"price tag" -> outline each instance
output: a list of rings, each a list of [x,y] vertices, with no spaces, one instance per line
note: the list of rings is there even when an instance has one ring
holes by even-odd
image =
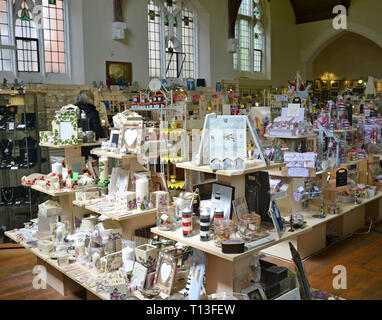
[[[299,104],[288,104],[288,108],[287,115],[289,117],[299,117],[300,113],[301,105]]]
[[[168,217],[166,214],[164,214],[161,216],[161,220],[165,221],[163,222],[167,221]]]

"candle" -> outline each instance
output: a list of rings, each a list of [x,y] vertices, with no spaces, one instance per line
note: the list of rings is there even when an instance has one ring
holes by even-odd
[[[108,164],[109,160],[106,158],[100,158],[99,161],[99,167],[100,181],[103,182],[107,180],[108,178]]]
[[[192,211],[189,209],[184,209],[182,213],[182,224],[183,236],[186,237],[192,237]]]
[[[202,207],[200,211],[200,239],[202,242],[206,242],[210,240],[209,231],[210,233],[210,212],[209,208],[205,207]]]
[[[62,163],[53,163],[52,166],[52,173],[56,174],[58,177],[58,175],[62,175],[63,173],[63,167]]]
[[[149,201],[149,182],[147,178],[143,177],[137,179],[136,184],[136,195],[137,207],[138,211],[143,211],[148,209]]]
[[[85,253],[85,246],[84,242],[76,242],[74,246],[75,248],[75,256],[77,260],[79,257],[84,255]]]

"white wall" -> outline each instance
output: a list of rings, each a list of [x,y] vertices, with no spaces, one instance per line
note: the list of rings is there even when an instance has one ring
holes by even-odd
[[[343,30],[335,30],[332,25],[332,19],[305,24],[297,25],[297,37],[299,45],[300,59],[301,70],[307,79],[313,79],[313,61],[331,42],[335,41],[346,32]],[[382,1],[378,0],[352,0],[348,15],[348,29],[346,30],[363,36],[375,42],[378,46],[382,47],[382,26],[380,13],[382,10]]]

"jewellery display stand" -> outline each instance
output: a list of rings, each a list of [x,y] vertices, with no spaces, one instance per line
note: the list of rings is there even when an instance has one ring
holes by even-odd
[[[13,91],[0,91],[0,106],[1,110],[0,121],[0,159],[1,183],[0,194],[1,204],[0,209],[1,215],[5,220],[0,220],[0,226],[5,225],[7,230],[11,230],[15,228],[23,227],[23,223],[28,222],[37,215],[38,210],[37,205],[43,201],[42,195],[27,188],[20,186],[20,181],[22,176],[27,176],[33,173],[39,172],[49,165],[48,156],[46,153],[42,154],[42,150],[38,147],[39,131],[45,130],[45,121],[42,121],[46,118],[45,99],[45,93],[39,91],[27,90]]]

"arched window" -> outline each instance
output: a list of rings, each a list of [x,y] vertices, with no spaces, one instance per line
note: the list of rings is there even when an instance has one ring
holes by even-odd
[[[241,72],[252,72],[261,73],[264,69],[264,56],[265,44],[262,0],[243,0],[238,13],[235,29],[235,36],[238,41],[238,48],[237,53],[234,53],[233,58],[234,70]]]
[[[0,71],[30,72],[39,73],[50,73],[67,74],[67,49],[65,33],[65,5],[64,0],[43,0],[39,2],[35,0],[0,0]]]
[[[148,4],[148,38],[149,60],[149,76],[154,77],[182,79],[197,78],[196,47],[196,13],[189,7],[185,6],[183,0],[151,0]]]

